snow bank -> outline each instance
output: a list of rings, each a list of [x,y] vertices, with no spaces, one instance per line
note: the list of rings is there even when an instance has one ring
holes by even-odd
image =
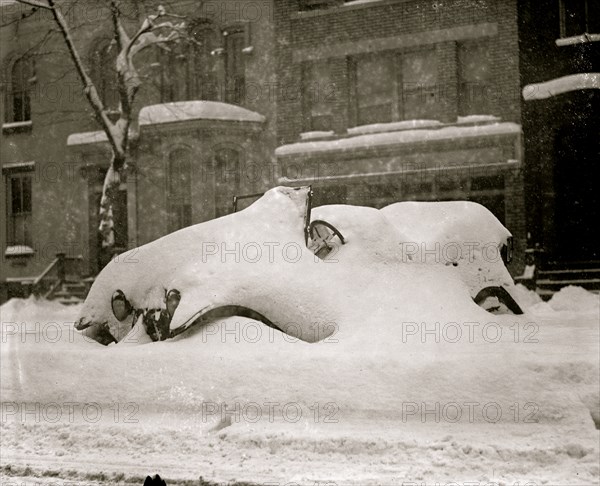
[[[569,315],[575,312],[581,315],[586,315],[598,318],[600,317],[600,295],[588,291],[578,286],[568,286],[562,288],[559,292],[555,293],[548,302],[538,302],[531,306],[530,312],[543,315],[554,315],[558,314],[564,316]]]
[[[360,321],[351,334],[342,330],[323,343],[309,344],[268,331],[249,320],[232,318],[191,330],[173,340],[132,347],[119,344],[108,348],[64,335],[59,343],[33,322],[74,321],[76,309],[36,300],[14,300],[0,308],[3,321],[1,380],[3,402],[29,407],[29,416],[7,408],[1,436],[4,464],[29,466],[33,472],[59,470],[62,477],[92,473],[136,475],[157,471],[168,478],[252,481],[309,484],[326,480],[342,484],[391,484],[480,481],[511,485],[518,480],[552,484],[592,484],[598,477],[598,434],[589,415],[598,402],[598,321],[573,315],[561,322],[497,317],[483,320],[478,308],[459,304],[460,314],[449,308],[438,273],[422,277],[432,289],[421,297],[430,303],[426,313],[416,299],[428,289],[417,280],[421,272],[412,273],[405,288],[392,295],[388,288],[392,274],[380,263],[373,272],[356,271],[354,277],[361,285],[362,306],[348,306],[346,319]],[[40,420],[46,408],[74,404],[73,422],[65,411],[59,421]],[[454,319],[463,329],[463,338],[455,341],[443,330]],[[101,411],[98,422],[82,419],[83,407],[92,404]],[[7,332],[5,318],[27,324],[28,333]],[[419,331],[408,335],[401,317],[413,317]],[[482,338],[483,324],[502,330],[502,339],[496,341],[493,332]],[[480,319],[472,342],[464,324]],[[358,297],[354,291],[344,298],[349,304]],[[351,227],[348,239],[363,237]],[[421,320],[406,309],[419,309]],[[437,320],[442,330],[433,332]]]
[[[516,299],[521,305],[523,309],[528,309],[542,302],[541,298],[535,291],[527,289],[524,285],[519,283],[520,284],[516,284],[513,290]]]
[[[592,293],[580,287],[574,286],[568,286],[563,288],[552,297],[548,303],[551,308],[556,311],[585,312],[589,312],[598,314],[600,307],[600,295]]]

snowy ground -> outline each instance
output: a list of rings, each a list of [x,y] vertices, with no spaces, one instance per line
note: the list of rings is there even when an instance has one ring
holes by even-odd
[[[232,318],[168,341],[139,345],[124,342],[107,347],[87,341],[71,329],[79,309],[50,302],[13,300],[2,306],[1,383],[2,400],[0,481],[4,484],[141,484],[140,478],[157,471],[174,485],[201,478],[215,482],[244,481],[262,484],[487,484],[586,485],[599,483],[599,433],[592,419],[599,420],[599,297],[576,288],[565,289],[546,304],[520,288],[520,301],[528,310],[524,316],[492,316],[470,307],[462,315],[455,309],[441,309],[433,295],[429,297],[432,309],[421,321],[397,308],[398,300],[380,293],[375,307],[359,306],[347,319],[356,321],[323,342],[312,344],[296,341],[248,320]],[[382,290],[365,286],[363,299]]]

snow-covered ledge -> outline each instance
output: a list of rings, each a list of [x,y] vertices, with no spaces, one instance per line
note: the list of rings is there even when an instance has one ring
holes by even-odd
[[[426,142],[461,139],[499,135],[517,135],[522,132],[519,124],[509,122],[469,126],[453,125],[449,126],[441,124],[437,127],[418,129],[400,129],[396,126],[394,131],[387,131],[371,132],[332,140],[310,141],[304,141],[281,146],[274,151],[277,156],[296,155],[324,152],[354,150],[364,148],[369,148]]]
[[[106,142],[109,142],[105,132],[101,130],[102,131],[81,132],[72,134],[68,136],[67,141],[67,146],[71,146],[91,144]]]
[[[17,172],[27,172],[35,170],[35,161],[28,161],[24,162],[7,163],[2,166],[2,173],[7,174]]]
[[[26,245],[12,245],[7,247],[5,251],[4,256],[8,258],[13,257],[18,257],[31,256],[35,254],[35,251],[30,247]]]
[[[192,101],[175,102],[152,105],[143,107],[140,111],[138,119],[140,127],[150,125],[154,125],[198,120],[227,121],[245,123],[256,123],[261,124],[265,122],[266,118],[260,114],[236,105],[221,102],[197,100]]]
[[[550,80],[546,82],[529,84],[524,87],[522,93],[525,101],[546,99],[554,96],[568,92],[589,89],[600,89],[600,73],[579,73]]]
[[[586,33],[576,36],[560,38],[555,40],[556,45],[560,47],[565,46],[600,41],[600,34],[593,34]]]
[[[26,121],[12,122],[2,124],[2,129],[3,133],[11,133],[15,132],[28,131],[32,129],[32,123],[31,119]]]

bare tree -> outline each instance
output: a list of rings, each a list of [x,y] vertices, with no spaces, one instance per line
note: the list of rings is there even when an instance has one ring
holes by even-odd
[[[114,244],[112,209],[121,175],[127,164],[130,128],[132,121],[132,110],[136,95],[142,84],[142,80],[134,62],[135,56],[143,50],[154,45],[163,45],[185,37],[185,24],[180,16],[167,12],[163,6],[159,5],[155,13],[147,16],[133,35],[129,35],[123,24],[118,0],[109,0],[114,42],[118,51],[116,62],[116,79],[119,102],[117,116],[108,116],[114,114],[114,110],[107,108],[91,78],[74,41],[71,28],[59,6],[55,0],[40,1],[36,0],[17,0],[19,3],[50,11],[53,19],[66,44],[67,48],[83,87],[83,92],[96,117],[107,137],[112,154],[109,168],[105,177],[100,207],[100,225],[99,230],[102,234],[103,246],[109,247]]]

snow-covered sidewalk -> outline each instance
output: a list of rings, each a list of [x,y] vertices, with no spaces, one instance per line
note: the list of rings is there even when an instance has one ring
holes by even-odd
[[[141,345],[122,343],[105,348],[70,331],[79,309],[50,302],[15,299],[2,306],[2,423],[2,467],[29,468],[30,478],[57,471],[61,477],[91,484],[96,476],[119,482],[157,472],[173,482],[193,479],[311,484],[464,484],[471,480],[481,484],[598,484],[599,472],[598,431],[591,416],[598,413],[599,363],[598,297],[578,289],[565,289],[549,303],[542,303],[520,288],[529,310],[524,316],[493,316],[475,323],[473,311],[465,311],[465,320],[449,322],[441,308],[438,321],[400,323],[392,318],[392,298],[381,298],[370,319],[358,314],[362,326],[351,325],[352,335],[342,332],[316,345],[300,342],[245,319],[231,318],[168,341]],[[15,481],[3,474],[2,481]]]

